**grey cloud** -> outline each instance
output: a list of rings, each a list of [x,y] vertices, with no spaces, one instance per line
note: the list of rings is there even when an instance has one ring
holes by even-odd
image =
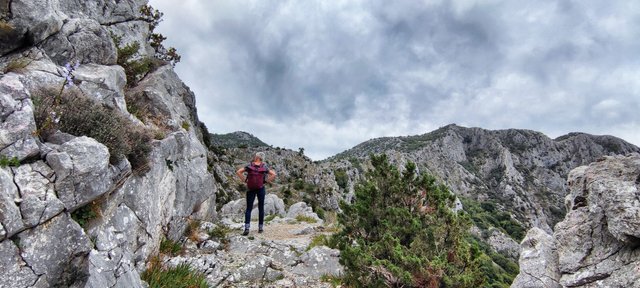
[[[323,158],[373,137],[424,133],[433,128],[451,123],[489,128],[526,128],[554,134],[576,131],[605,134],[620,131],[626,136],[634,128],[640,128],[640,85],[637,80],[640,75],[640,58],[635,56],[640,46],[640,35],[635,28],[640,22],[640,3],[602,3],[598,1],[392,1],[360,1],[338,2],[301,1],[196,1],[180,6],[169,0],[152,0],[151,4],[164,11],[166,21],[160,27],[170,45],[176,46],[183,55],[183,63],[178,64],[177,71],[196,93],[200,111],[211,111],[201,116],[212,132],[250,130],[249,117],[264,119],[261,131],[266,131],[263,137],[278,146],[305,147],[310,154],[316,146],[318,157]],[[309,136],[303,124],[318,128],[319,139]],[[362,129],[373,122],[384,124]]]

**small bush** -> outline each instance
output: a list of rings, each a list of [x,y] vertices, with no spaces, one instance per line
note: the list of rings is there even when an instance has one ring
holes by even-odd
[[[98,217],[100,213],[98,207],[95,203],[91,203],[84,206],[78,209],[71,213],[71,215],[72,219],[78,223],[81,227],[85,228],[88,223],[93,219],[97,218]]]
[[[303,215],[299,214],[301,215],[296,216],[296,221],[300,222],[315,223],[318,221],[314,218],[309,216]]]
[[[296,179],[293,185],[293,188],[297,190],[303,190],[305,188],[305,184],[304,180],[300,179]]]
[[[111,157],[111,163],[115,164],[124,157],[128,159],[134,171],[141,173],[148,171],[148,157],[151,150],[151,134],[143,128],[136,125],[117,110],[98,103],[84,95],[77,89],[60,90],[54,87],[47,87],[34,92],[32,96],[35,108],[34,115],[40,136],[45,139],[55,132],[56,128],[63,132],[78,136],[89,136],[108,147]],[[51,120],[52,115],[57,115],[59,122]]]
[[[20,162],[18,158],[16,157],[8,158],[7,156],[3,155],[1,155],[0,158],[0,167],[4,168],[7,167],[15,167],[20,166]]]
[[[323,234],[317,234],[319,235],[314,236],[306,249],[306,251],[308,251],[317,246],[329,246],[329,237]]]
[[[183,121],[181,126],[183,126],[181,127],[187,131],[189,131],[190,127],[190,126],[189,122],[185,121]]]
[[[338,186],[343,189],[346,189],[348,182],[348,176],[345,170],[343,169],[338,169],[334,171],[335,180]]]
[[[266,215],[265,219],[264,219],[266,223],[267,223],[275,219],[278,215],[276,214],[271,214],[267,216]]]
[[[185,231],[185,236],[189,239],[194,242],[198,242],[198,237],[199,229],[201,222],[202,221],[196,220],[190,220]]]
[[[320,277],[320,281],[327,283],[328,283],[333,287],[337,287],[341,286],[342,282],[342,280],[341,278],[328,275],[323,275]]]
[[[195,271],[187,264],[181,264],[172,268],[164,268],[159,259],[151,261],[148,269],[141,274],[141,278],[148,283],[150,288],[164,288],[168,287],[175,288],[204,288],[208,287],[205,275]]]
[[[149,57],[138,57],[138,53],[140,49],[140,43],[135,42],[122,46],[122,37],[112,34],[112,39],[117,49],[117,64],[124,68],[128,87],[133,87],[143,78],[149,73],[163,64]]]
[[[161,241],[160,248],[160,253],[172,256],[176,256],[182,253],[183,249],[182,245],[180,243],[173,241],[169,239],[164,239]]]

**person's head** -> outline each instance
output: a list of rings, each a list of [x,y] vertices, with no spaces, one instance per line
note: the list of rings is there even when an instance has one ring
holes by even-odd
[[[254,161],[259,161],[264,162],[265,158],[265,153],[263,152],[256,152],[254,156]]]

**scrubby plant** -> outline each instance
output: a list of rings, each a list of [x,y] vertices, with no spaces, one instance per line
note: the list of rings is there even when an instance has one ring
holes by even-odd
[[[16,157],[12,157],[10,158],[4,155],[0,155],[0,167],[4,168],[7,167],[15,167],[20,166],[20,162],[18,158]]]
[[[306,251],[308,251],[315,247],[320,246],[327,246],[329,245],[330,237],[324,234],[318,234],[312,238],[310,244],[307,246]]]
[[[165,48],[162,42],[168,38],[159,33],[155,33],[155,29],[159,24],[162,20],[163,13],[149,5],[143,5],[140,10],[144,20],[150,24],[150,31],[148,39],[150,46],[154,49],[156,58],[170,63],[174,66],[181,60],[181,56],[177,52],[177,50],[173,47]]]
[[[85,228],[88,223],[92,220],[98,217],[100,213],[98,205],[94,201],[78,209],[71,213],[72,219],[76,221],[81,227]]]
[[[190,129],[190,125],[188,121],[183,121],[181,126],[183,126],[181,127],[187,131],[191,130]]]
[[[187,227],[185,231],[185,236],[190,240],[194,242],[198,242],[198,235],[200,231],[199,229],[201,222],[200,220],[189,220]]]
[[[335,170],[334,173],[335,180],[338,186],[343,189],[346,189],[348,182],[348,176],[345,170],[340,168]]]
[[[89,136],[108,147],[111,157],[111,163],[116,163],[125,157],[130,161],[133,170],[141,174],[148,170],[148,157],[151,150],[151,134],[142,127],[137,126],[117,110],[98,103],[86,96],[78,89],[69,89],[59,90],[55,87],[49,86],[36,91],[32,95],[35,107],[34,115],[40,136],[45,139],[57,130],[77,136]]]
[[[124,68],[128,87],[133,87],[151,71],[159,66],[159,64],[149,57],[139,57],[138,53],[140,49],[140,43],[136,42],[129,43],[123,46],[122,43],[122,37],[112,34],[112,39],[117,49],[117,64]]]
[[[194,271],[188,264],[181,264],[175,267],[164,267],[161,262],[160,258],[156,256],[152,258],[147,269],[141,275],[142,280],[146,281],[150,288],[165,288],[169,287],[176,288],[204,288],[209,287],[206,281],[206,278],[204,274]]]
[[[351,205],[341,202],[342,213],[337,217],[342,230],[333,235],[335,246],[341,250],[341,263],[345,266],[346,272],[343,279],[346,285],[357,287],[486,287],[492,285],[482,269],[493,269],[491,259],[467,241],[470,220],[466,215],[457,213],[452,210],[455,198],[445,186],[436,184],[436,178],[426,174],[418,175],[415,164],[409,162],[402,173],[390,164],[385,155],[370,157],[373,169],[367,172],[365,180],[355,187],[355,203]]]
[[[508,235],[515,240],[519,242],[523,239],[526,233],[525,227],[517,221],[513,219],[509,213],[504,211],[504,209],[499,209],[496,203],[490,201],[478,202],[472,199],[464,197],[460,197],[461,201],[465,210],[469,215],[476,226],[483,230],[487,230],[493,227],[497,228]]]
[[[295,217],[296,221],[300,222],[313,223],[317,223],[317,220],[315,218],[305,215],[300,214]]]
[[[179,242],[170,240],[171,239],[163,239],[160,244],[160,248],[159,249],[161,254],[163,254],[171,256],[176,256],[183,252],[183,247]]]

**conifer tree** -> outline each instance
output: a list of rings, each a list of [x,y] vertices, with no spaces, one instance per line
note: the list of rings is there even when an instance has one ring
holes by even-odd
[[[342,212],[338,219],[343,229],[334,235],[333,242],[341,251],[341,262],[347,269],[343,280],[346,285],[356,287],[484,287],[488,285],[483,265],[494,265],[485,254],[467,241],[470,222],[468,216],[452,211],[455,197],[445,186],[437,184],[435,178],[426,174],[418,175],[415,163],[408,163],[402,173],[390,163],[385,155],[376,156],[372,155],[371,160],[373,167],[365,176],[366,180],[356,186],[355,201],[351,204],[341,203]]]

